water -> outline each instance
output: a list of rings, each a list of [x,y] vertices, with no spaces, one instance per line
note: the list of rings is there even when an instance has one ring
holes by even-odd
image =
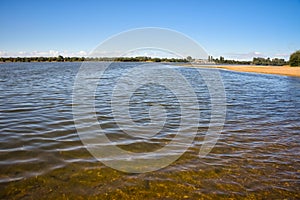
[[[291,77],[226,71],[220,71],[226,92],[227,104],[227,113],[223,132],[213,150],[204,158],[199,159],[197,155],[208,125],[211,108],[207,87],[192,68],[173,67],[190,81],[197,95],[201,112],[199,120],[198,134],[192,146],[174,163],[157,171],[139,174],[121,172],[106,166],[94,158],[83,145],[75,128],[72,111],[72,93],[74,81],[81,63],[5,63],[0,66],[0,199],[37,199],[42,197],[53,198],[85,198],[92,197],[102,199],[193,199],[237,198],[300,199],[300,189],[300,79]],[[160,133],[150,140],[138,139],[122,134],[113,117],[109,99],[118,77],[127,70],[137,65],[137,63],[115,63],[103,79],[96,91],[96,110],[99,123],[109,138],[125,150],[135,152],[150,152],[162,148],[172,140],[180,123],[180,105],[174,94],[164,87],[153,84],[141,87],[136,91],[130,100],[131,104],[130,113],[136,123],[141,125],[150,123],[149,108],[155,103],[165,107],[167,119],[164,127]],[[206,72],[217,69],[200,69]]]

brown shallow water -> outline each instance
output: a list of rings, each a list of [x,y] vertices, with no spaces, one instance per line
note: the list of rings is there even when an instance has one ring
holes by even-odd
[[[210,108],[209,95],[203,81],[197,77],[191,68],[176,68],[192,83],[198,96],[201,115],[199,121],[198,134],[193,144],[177,161],[166,167],[157,171],[139,174],[121,172],[110,168],[95,159],[86,149],[79,138],[74,125],[72,110],[72,88],[80,63],[13,63],[0,65],[0,195],[0,199],[38,199],[43,198],[56,199],[206,199],[227,198],[250,199],[300,199],[300,191],[300,79],[291,77],[220,71],[222,76],[227,98],[227,113],[223,132],[213,150],[204,158],[198,158],[199,148],[208,127]],[[112,140],[119,142],[123,149],[139,152],[143,151],[147,152],[160,147],[171,138],[178,124],[178,100],[164,88],[156,86],[141,87],[132,99],[136,106],[132,108],[132,116],[139,122],[149,120],[147,113],[148,105],[157,101],[169,109],[168,117],[163,136],[154,143],[140,142],[123,136],[113,120],[109,106],[109,95],[118,76],[128,68],[137,65],[134,63],[117,63],[111,69],[96,92],[98,121]]]

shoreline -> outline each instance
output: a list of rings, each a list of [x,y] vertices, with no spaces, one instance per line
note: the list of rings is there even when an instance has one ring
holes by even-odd
[[[234,66],[230,65],[218,65],[212,66],[198,65],[194,65],[188,64],[190,65],[183,65],[181,66],[186,66],[200,68],[215,68],[228,70],[240,72],[258,73],[263,74],[270,74],[286,76],[299,77],[300,77],[300,67],[280,66],[266,66],[246,65],[238,65]]]

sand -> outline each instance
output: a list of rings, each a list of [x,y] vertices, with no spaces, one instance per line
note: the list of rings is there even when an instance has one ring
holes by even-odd
[[[265,73],[263,74],[273,74],[289,76],[293,76],[300,77],[300,67],[281,66],[216,66],[219,68],[225,69],[242,72]]]
[[[280,66],[261,66],[241,65],[236,66],[224,65],[209,66],[193,65],[184,65],[187,66],[197,67],[214,68],[218,68],[230,70],[234,71],[245,72],[259,73],[270,74],[283,75],[287,76],[291,76],[300,77],[300,67]]]

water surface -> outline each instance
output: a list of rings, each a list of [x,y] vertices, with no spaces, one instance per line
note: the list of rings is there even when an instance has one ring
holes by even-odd
[[[72,110],[72,91],[75,78],[81,63],[2,63],[0,69],[0,199],[37,199],[43,196],[50,198],[64,198],[135,199],[140,198],[159,199],[209,199],[233,197],[237,198],[300,199],[300,181],[300,79],[293,77],[236,72],[221,70],[227,101],[227,114],[223,131],[215,147],[205,158],[199,159],[198,152],[207,129],[211,110],[208,90],[202,79],[195,75],[195,69],[179,67],[175,69],[184,75],[193,86],[198,97],[200,112],[198,134],[192,146],[174,163],[167,167],[157,171],[141,174],[132,174],[121,172],[107,167],[93,157],[82,144],[74,125]],[[175,95],[166,88],[154,84],[140,87],[131,98],[131,115],[136,123],[149,123],[149,109],[153,103],[159,103],[167,109],[167,121],[160,135],[150,141],[140,140],[124,135],[115,123],[110,106],[110,95],[119,76],[127,70],[137,65],[137,63],[114,63],[103,79],[96,92],[96,110],[99,123],[110,139],[126,150],[136,152],[148,152],[161,148],[173,138],[180,123],[180,107]],[[207,72],[219,69],[200,69]]]

